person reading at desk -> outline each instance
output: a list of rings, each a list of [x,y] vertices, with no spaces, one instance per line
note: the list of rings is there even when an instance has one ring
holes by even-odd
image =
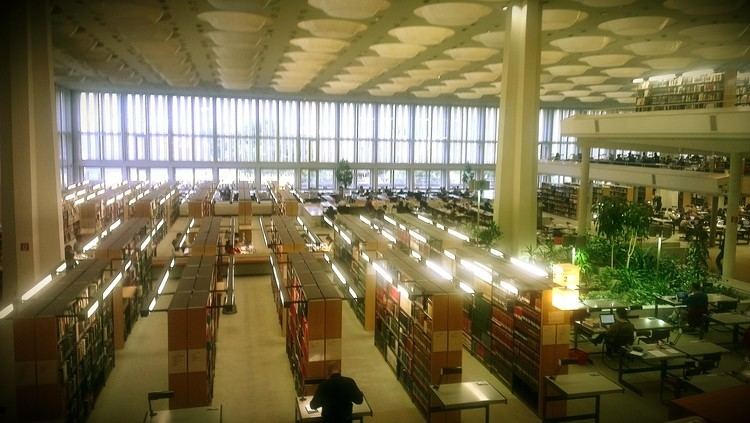
[[[323,407],[321,415],[323,422],[331,423],[350,422],[352,418],[353,403],[360,404],[364,401],[364,396],[353,379],[342,376],[338,365],[333,365],[330,369],[330,377],[319,385],[310,403],[310,408],[316,408]]]
[[[685,313],[685,317],[690,328],[701,328],[704,324],[706,315],[708,314],[708,299],[707,294],[702,291],[700,283],[693,283],[691,286],[691,291],[685,300],[686,309]]]
[[[631,345],[635,339],[635,327],[627,318],[627,310],[619,307],[616,311],[616,321],[607,327],[607,331],[598,335],[591,340],[596,346],[604,340],[607,355],[612,355],[616,353],[623,347]]]

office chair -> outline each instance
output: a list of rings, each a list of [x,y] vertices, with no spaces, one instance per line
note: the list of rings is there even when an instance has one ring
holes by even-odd
[[[636,336],[636,343],[641,343],[641,341],[648,344],[653,344],[662,341],[669,342],[670,332],[669,330],[649,330],[646,336]]]

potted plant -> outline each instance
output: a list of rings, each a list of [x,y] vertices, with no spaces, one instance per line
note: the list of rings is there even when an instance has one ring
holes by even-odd
[[[348,188],[351,184],[353,180],[353,172],[350,166],[348,161],[343,159],[339,161],[336,170],[336,180],[338,184],[339,191],[339,195],[343,198],[344,190]]]
[[[489,225],[477,225],[473,226],[472,231],[472,236],[480,246],[486,247],[490,247],[496,241],[502,237],[502,232],[493,220]]]
[[[475,177],[475,173],[471,165],[472,164],[466,163],[464,169],[463,169],[461,178],[462,182],[467,189],[470,185],[472,181],[474,181]]]

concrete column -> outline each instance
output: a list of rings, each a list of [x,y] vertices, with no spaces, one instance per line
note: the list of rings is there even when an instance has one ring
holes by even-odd
[[[536,246],[537,165],[541,18],[541,2],[537,0],[524,0],[512,3],[506,12],[503,80],[500,109],[501,130],[496,163],[496,189],[494,203],[494,220],[505,234],[499,243],[508,253],[515,254],[529,246]]]
[[[591,203],[591,198],[590,194],[591,190],[590,175],[590,148],[588,145],[580,144],[581,161],[580,164],[580,183],[578,197],[577,222],[578,230],[578,235],[586,235],[590,229]]]
[[[55,107],[49,18],[47,2],[11,2],[0,24],[4,33],[0,38],[0,137],[2,141],[2,211],[4,243],[3,260],[4,273],[3,304],[26,291],[62,260],[62,225],[60,211],[59,148],[55,126]]]
[[[725,242],[722,278],[733,278],[736,258],[736,252],[737,234],[739,218],[739,207],[740,191],[742,179],[743,163],[743,159],[739,153],[731,153],[730,158],[730,166],[727,209],[726,213]]]
[[[711,199],[711,206],[709,226],[709,247],[716,245],[717,229],[718,202],[718,195],[711,195],[707,197]]]

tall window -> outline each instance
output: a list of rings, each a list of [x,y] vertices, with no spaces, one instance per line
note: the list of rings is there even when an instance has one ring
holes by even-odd
[[[339,160],[346,160],[350,162],[354,162],[355,153],[354,149],[355,143],[354,139],[355,135],[356,120],[355,107],[355,103],[340,103],[339,136]]]
[[[163,95],[150,95],[148,106],[148,127],[150,156],[150,160],[155,161],[165,161],[170,160],[169,153],[169,130],[168,97]]]
[[[299,117],[298,116],[298,101],[279,101],[279,162],[297,162],[296,145],[297,144]]]
[[[122,160],[122,128],[121,121],[120,98],[118,94],[102,93],[82,93],[79,100],[80,131],[81,141],[81,159],[86,160]]]
[[[328,102],[324,102],[319,104],[320,119],[319,124],[319,158],[320,162],[335,162],[336,158],[337,118],[336,103]]]
[[[216,140],[217,160],[231,162],[237,161],[237,103],[236,99],[222,98],[216,99],[216,130],[217,136]]]
[[[129,94],[126,96],[127,126],[126,130],[127,156],[129,160],[147,160],[147,137],[148,131],[147,108],[147,99],[145,95],[135,94]]]
[[[277,100],[258,100],[259,116],[258,124],[259,128],[259,150],[261,162],[277,162],[277,156],[278,117]]]
[[[393,154],[394,109],[393,105],[383,104],[378,106],[378,119],[376,148],[377,162],[380,163],[390,163],[394,161]]]
[[[58,89],[56,92],[56,114],[57,132],[60,151],[60,159],[61,181],[63,187],[73,183],[73,171],[74,167],[73,146],[73,134],[71,112],[71,94],[68,90]]]
[[[317,103],[309,101],[300,102],[300,114],[299,118],[300,126],[300,162],[305,162],[312,163],[317,162],[318,155],[317,140],[318,136],[317,132],[318,124]]]
[[[412,125],[412,120],[411,107],[408,105],[395,105],[395,131],[394,154],[394,163],[409,163],[409,140],[412,139],[411,131]]]
[[[357,132],[357,163],[373,163],[373,150],[375,135],[375,105],[371,104],[360,104],[358,107]]]

